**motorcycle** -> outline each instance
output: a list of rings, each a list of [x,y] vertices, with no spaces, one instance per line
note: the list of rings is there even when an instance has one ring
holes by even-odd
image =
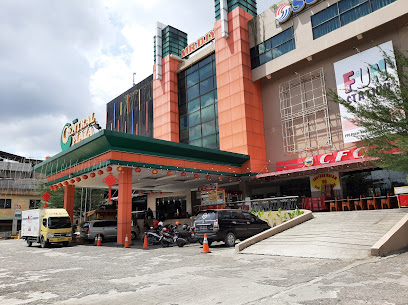
[[[195,231],[194,233],[195,228],[193,227],[191,227],[186,224],[184,224],[181,231],[180,232],[180,236],[184,238],[190,243],[195,243],[199,240],[195,237]]]
[[[142,238],[142,242],[144,242],[144,237],[146,234],[147,238],[148,246],[160,244],[162,237],[162,232],[160,228],[156,228],[155,231],[144,232],[144,234]],[[151,229],[153,229],[152,227]]]
[[[169,247],[170,244],[177,244],[177,246],[182,247],[188,243],[186,239],[180,237],[180,233],[176,230],[177,226],[170,226],[172,225],[163,227],[162,232],[162,237],[160,241],[161,245],[164,247]]]

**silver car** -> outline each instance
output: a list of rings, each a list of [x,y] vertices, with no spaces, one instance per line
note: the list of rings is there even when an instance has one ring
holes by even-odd
[[[95,236],[97,236],[100,234],[102,240],[113,239],[117,239],[117,220],[94,220],[92,221],[88,221],[83,224],[80,231],[80,237],[86,239],[90,241],[95,240]],[[132,226],[131,231],[131,237],[130,235],[131,240],[136,239],[139,233],[139,228],[136,226]]]

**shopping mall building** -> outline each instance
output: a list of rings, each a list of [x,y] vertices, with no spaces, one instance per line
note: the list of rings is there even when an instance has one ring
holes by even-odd
[[[132,198],[144,196],[147,205],[160,216],[174,217],[193,213],[195,206],[240,200],[289,195],[309,197],[328,196],[358,196],[362,194],[386,193],[406,182],[406,175],[378,169],[364,157],[364,145],[358,139],[359,129],[342,115],[338,105],[329,100],[328,91],[333,90],[352,102],[364,100],[364,96],[357,96],[351,91],[366,86],[386,86],[388,69],[383,52],[392,55],[394,50],[408,50],[408,0],[298,0],[269,9],[258,15],[256,0],[215,0],[215,27],[188,42],[187,29],[179,29],[158,22],[155,30],[152,75],[107,104],[106,129],[95,134],[77,135],[92,126],[91,119],[78,121],[83,124],[72,129],[64,139],[76,136],[75,144],[35,168],[47,174],[50,186],[65,187],[67,208],[71,209],[72,190],[76,187],[104,187],[103,179],[111,172],[120,181],[112,187],[119,187],[118,220],[127,229]]]

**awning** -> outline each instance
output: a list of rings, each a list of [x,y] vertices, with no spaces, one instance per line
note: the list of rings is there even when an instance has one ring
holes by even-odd
[[[357,159],[342,161],[334,163],[329,163],[321,165],[300,168],[280,171],[262,174],[258,174],[255,178],[260,178],[275,177],[286,176],[294,174],[299,174],[306,175],[315,174],[319,173],[323,171],[327,172],[328,171],[349,170],[369,168],[375,167],[368,158],[364,158],[360,159]]]

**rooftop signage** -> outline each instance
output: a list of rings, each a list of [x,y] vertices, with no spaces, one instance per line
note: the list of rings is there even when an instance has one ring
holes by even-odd
[[[94,134],[94,125],[97,129],[101,129],[95,119],[95,113],[92,114],[81,120],[75,119],[72,123],[67,123],[63,128],[61,135],[61,149],[64,150],[70,147],[91,136]]]
[[[183,58],[193,53],[201,48],[210,42],[215,39],[215,31],[214,29],[212,30],[203,36],[201,37],[195,42],[189,45],[184,49],[181,52],[181,58]]]
[[[293,12],[294,13],[298,13],[304,9],[306,5],[310,5],[315,3],[319,0],[293,0],[292,5],[286,3],[279,6],[275,13],[275,18],[279,23],[283,23],[287,21]]]

